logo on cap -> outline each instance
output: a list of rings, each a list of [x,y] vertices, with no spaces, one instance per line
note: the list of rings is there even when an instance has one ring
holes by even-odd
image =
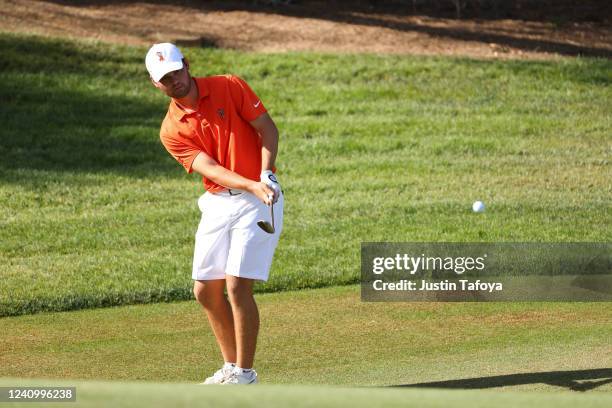
[[[154,81],[158,81],[167,73],[175,70],[179,70],[183,68],[183,56],[178,48],[174,45],[170,43],[162,43],[158,44],[154,44],[147,53],[145,59],[145,65],[151,77]]]

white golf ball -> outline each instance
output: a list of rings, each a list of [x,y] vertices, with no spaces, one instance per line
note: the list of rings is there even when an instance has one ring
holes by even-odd
[[[481,201],[475,201],[472,206],[473,211],[477,213],[481,213],[485,211],[485,206],[483,202]]]

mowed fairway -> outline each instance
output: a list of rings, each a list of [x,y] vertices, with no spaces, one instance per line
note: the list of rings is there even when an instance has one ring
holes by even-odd
[[[258,408],[263,406],[272,408],[341,407],[385,408],[392,407],[447,407],[474,408],[535,406],[545,408],[583,408],[608,407],[612,402],[612,397],[603,393],[584,395],[571,394],[567,392],[555,393],[517,392],[497,393],[489,391],[458,391],[436,390],[361,389],[351,388],[303,386],[279,386],[261,385],[257,387],[243,388],[237,393],[235,389],[220,386],[204,387],[196,385],[92,382],[56,382],[57,385],[77,387],[77,402],[61,403],[53,402],[52,407],[74,408],[79,407],[118,407],[139,408],[166,407],[189,408],[195,406],[211,406],[223,408],[240,406]],[[27,381],[22,383],[34,386],[49,385],[48,381]],[[0,386],[14,385],[16,381],[0,379]],[[24,403],[4,404],[0,406],[22,407]]]
[[[280,127],[279,178],[286,194],[286,225],[273,267],[271,281],[257,288],[262,292],[353,283],[358,281],[359,251],[361,241],[607,241],[611,238],[610,130],[612,126],[611,62],[607,60],[579,59],[544,62],[475,60],[454,58],[316,54],[312,53],[254,54],[223,50],[185,48],[195,76],[232,72],[245,78],[263,100]],[[2,101],[0,139],[0,316],[191,298],[190,266],[194,235],[199,216],[195,200],[204,191],[196,176],[189,176],[164,150],[157,135],[168,101],[150,85],[142,60],[147,49],[0,34],[0,94]],[[470,204],[478,198],[489,206],[486,214],[473,215]]]
[[[612,313],[602,303],[500,303],[490,304],[468,303],[360,303],[357,286],[348,286],[258,295],[262,325],[256,364],[263,384],[312,384],[366,386],[412,385],[469,379],[462,387],[452,387],[453,383],[435,385],[444,388],[497,388],[519,390],[559,390],[580,389],[580,383],[586,381],[584,390],[612,391],[612,383],[592,384],[601,377],[612,377],[612,370],[602,374],[601,369],[612,367],[612,351],[609,340],[612,329]],[[203,314],[194,302],[179,302],[4,318],[0,347],[3,376],[27,378],[55,378],[189,382],[199,382],[220,364],[220,356]],[[580,373],[549,375],[560,371],[575,371]]]

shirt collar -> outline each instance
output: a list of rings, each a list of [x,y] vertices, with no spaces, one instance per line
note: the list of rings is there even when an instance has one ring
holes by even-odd
[[[176,120],[181,121],[188,113],[178,105],[174,99],[172,99],[169,108],[171,113]],[[193,78],[195,81],[198,88],[199,100],[200,101],[209,95],[209,90],[206,86],[203,78]]]

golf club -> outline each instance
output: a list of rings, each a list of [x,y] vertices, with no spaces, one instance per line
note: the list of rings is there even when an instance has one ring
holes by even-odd
[[[257,222],[257,224],[261,229],[270,234],[272,234],[275,232],[274,219],[274,214],[273,207],[274,203],[272,201],[270,205],[271,217],[271,224],[267,221],[261,220]]]

